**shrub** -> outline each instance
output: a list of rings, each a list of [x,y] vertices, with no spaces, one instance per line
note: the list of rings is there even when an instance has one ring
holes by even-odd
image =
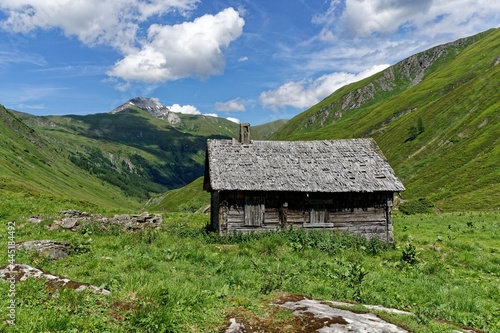
[[[418,199],[410,200],[403,203],[399,206],[399,210],[403,213],[407,215],[421,214],[430,213],[432,212],[433,205],[428,199],[424,198],[420,198]]]
[[[408,241],[408,242],[404,249],[402,250],[402,254],[401,261],[411,265],[418,263],[417,253],[415,245],[412,243],[412,239],[410,237]]]
[[[409,128],[408,129],[408,138],[404,141],[406,142],[411,141],[417,138],[417,136],[424,132],[425,131],[425,127],[423,123],[423,121],[421,117],[419,117],[417,123],[418,124],[413,125]]]

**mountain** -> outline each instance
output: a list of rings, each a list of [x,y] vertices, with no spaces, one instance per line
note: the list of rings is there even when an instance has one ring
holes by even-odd
[[[111,111],[111,114],[116,114],[133,107],[136,107],[143,110],[156,117],[164,119],[166,115],[167,115],[171,112],[169,108],[159,103],[158,99],[154,98],[138,97],[131,99],[118,107]]]
[[[210,135],[216,133],[222,135],[226,135],[230,137],[238,138],[239,134],[239,125],[235,123],[222,118],[202,115],[196,115],[184,114],[173,112],[167,107],[163,105],[156,98],[136,97],[122,104],[110,112],[112,114],[117,114],[131,110],[142,110],[157,118],[165,120],[171,125],[182,132],[186,132],[197,135]],[[284,124],[286,123],[286,120],[278,120],[260,125],[252,126],[252,139],[259,140],[264,140]]]
[[[453,210],[500,209],[500,120],[500,29],[492,29],[480,34],[435,47],[407,58],[377,74],[339,89],[319,103],[289,121],[270,137],[274,140],[302,140],[371,137],[375,139],[407,189],[403,194],[405,200],[424,198],[440,209]]]
[[[85,199],[101,196],[105,192],[102,187],[110,189],[109,199],[113,197],[143,203],[151,197],[183,186],[203,175],[205,146],[207,138],[237,138],[239,134],[239,125],[226,119],[214,117],[173,113],[153,99],[143,98],[135,98],[109,113],[86,115],[46,116],[40,117],[3,108],[2,124],[16,124],[18,130],[1,132],[6,141],[15,140],[23,147],[29,144],[42,146],[5,151],[4,156],[9,156],[0,163],[0,169],[15,170],[17,166],[6,163],[11,159],[25,161],[30,160],[31,151],[43,155],[55,156],[57,161],[49,169],[36,165],[29,174],[14,173],[11,177],[21,183],[35,184],[54,194],[68,193],[77,198],[81,197],[78,190],[82,185],[68,191],[64,186],[59,190],[57,177],[52,183],[49,175],[65,172],[70,182],[85,177],[95,186],[85,185],[89,190],[89,195]],[[269,136],[283,122],[275,122],[255,127],[260,136]],[[39,174],[47,174],[48,178],[39,178]]]

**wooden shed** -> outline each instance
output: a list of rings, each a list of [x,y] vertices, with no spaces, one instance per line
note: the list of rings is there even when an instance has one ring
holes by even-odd
[[[241,128],[241,140],[207,140],[204,189],[211,193],[211,229],[222,234],[268,230],[277,230],[289,227],[320,228],[351,232],[369,237],[376,237],[393,243],[392,210],[394,193],[405,189],[373,139],[328,140],[320,141],[250,141],[249,124],[244,124]]]

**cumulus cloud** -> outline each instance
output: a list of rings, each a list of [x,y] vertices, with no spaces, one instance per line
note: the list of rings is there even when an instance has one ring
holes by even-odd
[[[196,115],[200,115],[201,113],[195,106],[189,105],[184,105],[182,106],[178,104],[174,104],[166,107],[170,109],[170,111],[178,113],[189,114]]]
[[[127,54],[123,59],[116,63],[114,67],[108,74],[122,79],[149,82],[164,82],[191,76],[205,77],[222,72],[224,65],[224,58],[221,51],[241,35],[244,22],[237,11],[232,8],[228,8],[215,15],[205,15],[196,19],[192,22],[186,22],[172,26],[155,24],[149,27],[147,40],[142,41],[142,46],[140,50]]]
[[[91,0],[82,1],[66,0],[0,0],[0,8],[7,16],[5,20],[0,23],[2,28],[8,31],[26,33],[39,29],[48,29],[59,28],[68,37],[75,36],[83,43],[87,45],[103,44],[110,45],[122,51],[127,52],[135,49],[136,36],[139,29],[139,24],[154,16],[160,16],[173,11],[185,13],[194,9],[199,0]]]
[[[324,26],[319,37],[324,40],[336,40],[340,37],[365,37],[382,36],[394,33],[400,30],[414,30],[422,34],[433,36],[440,34],[469,34],[477,30],[477,24],[499,21],[500,2],[488,0],[457,0],[453,1],[445,0],[348,0],[344,1],[336,0],[331,0],[329,9],[323,14],[314,17],[313,22]]]
[[[309,107],[317,103],[338,89],[347,84],[358,81],[374,74],[388,67],[390,65],[378,65],[357,74],[341,72],[333,73],[324,75],[312,81],[305,80],[285,83],[277,89],[263,92],[260,96],[260,100],[264,105],[272,107],[290,106],[301,109]]]
[[[218,111],[226,112],[241,111],[245,111],[245,107],[244,103],[241,99],[237,98],[226,102],[217,102],[215,105],[215,109]]]
[[[207,113],[202,115],[206,116],[215,117],[216,117],[217,119],[218,115],[214,113]]]
[[[240,120],[236,118],[231,117],[227,117],[226,119],[235,123],[239,124],[240,122]]]

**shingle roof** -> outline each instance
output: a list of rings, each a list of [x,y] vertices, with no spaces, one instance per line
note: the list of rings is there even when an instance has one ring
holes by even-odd
[[[330,140],[318,141],[254,141],[250,144],[242,144],[235,140],[218,140],[208,139],[207,144],[204,190],[288,191],[311,192],[350,192],[401,191],[405,189],[373,139]]]

